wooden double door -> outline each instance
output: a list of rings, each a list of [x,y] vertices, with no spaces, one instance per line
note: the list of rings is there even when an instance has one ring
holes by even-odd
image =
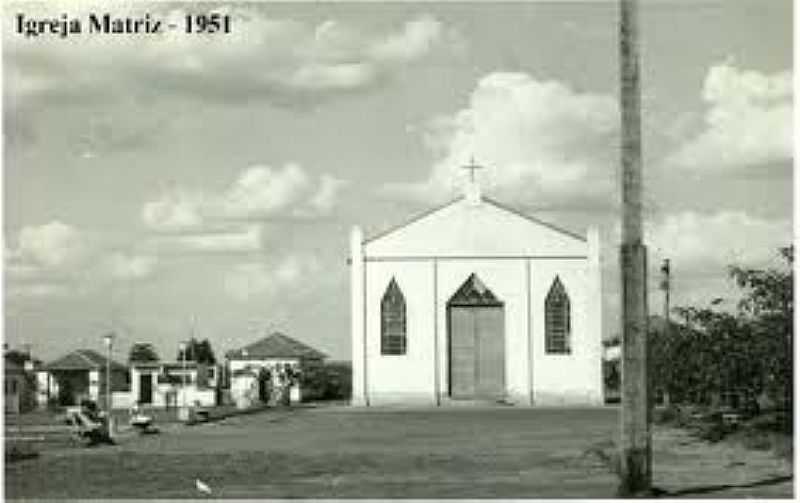
[[[450,396],[455,399],[500,399],[505,393],[505,351],[504,328],[504,310],[502,305],[452,305],[448,307],[449,315],[449,342]]]

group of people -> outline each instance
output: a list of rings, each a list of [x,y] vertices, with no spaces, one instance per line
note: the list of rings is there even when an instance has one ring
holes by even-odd
[[[277,364],[274,368],[270,369],[264,368],[259,371],[259,397],[262,402],[277,405],[291,405],[291,389],[299,382],[299,372],[288,364]]]

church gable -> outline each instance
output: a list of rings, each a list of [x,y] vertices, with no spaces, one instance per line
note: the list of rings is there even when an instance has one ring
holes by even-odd
[[[476,203],[462,198],[388,232],[367,240],[365,250],[367,257],[398,257],[529,256],[581,257],[587,255],[587,244],[583,237],[513,210],[491,200],[483,199]]]

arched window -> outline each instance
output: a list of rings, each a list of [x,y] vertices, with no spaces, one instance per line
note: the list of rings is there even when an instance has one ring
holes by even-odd
[[[404,297],[394,278],[392,278],[381,301],[381,354],[388,355],[402,355],[406,354],[406,305]]]
[[[565,354],[570,353],[570,334],[571,330],[570,315],[570,303],[569,298],[560,279],[556,277],[549,291],[545,301],[545,331],[546,353]]]

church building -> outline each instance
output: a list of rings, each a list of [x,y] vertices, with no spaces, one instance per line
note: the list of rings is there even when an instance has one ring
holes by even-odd
[[[519,212],[481,195],[479,186],[472,181],[459,199],[367,240],[357,226],[351,232],[352,405],[415,404],[445,405],[466,402],[503,402],[521,405],[598,405],[603,404],[600,242],[597,229],[590,229],[584,237]]]

